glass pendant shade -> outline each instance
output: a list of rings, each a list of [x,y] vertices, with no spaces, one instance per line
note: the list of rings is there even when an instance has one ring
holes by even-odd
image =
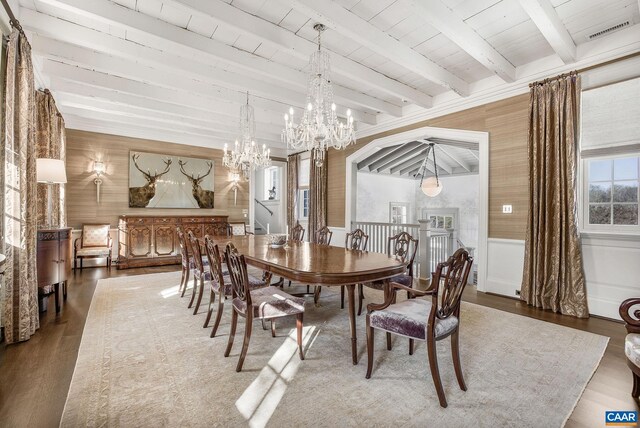
[[[421,189],[426,196],[433,197],[439,195],[443,187],[441,182],[435,177],[430,177],[422,181]]]

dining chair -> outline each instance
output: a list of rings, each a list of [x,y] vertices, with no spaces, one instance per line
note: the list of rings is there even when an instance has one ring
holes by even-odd
[[[249,234],[253,235],[254,234],[250,232],[246,229],[248,229],[248,225],[243,222],[229,222],[228,225],[228,235],[231,236],[240,236]]]
[[[206,256],[209,263],[209,268],[211,280],[210,283],[210,298],[207,315],[203,328],[207,328],[213,312],[213,306],[217,294],[218,298],[218,305],[216,317],[210,337],[215,337],[223,312],[224,306],[224,302],[227,298],[232,296],[232,287],[227,266],[222,264],[223,257],[220,253],[218,246],[208,234],[204,239]],[[269,285],[269,279],[260,279],[248,274],[249,286],[251,290],[267,286]]]
[[[368,364],[366,375],[367,380],[371,377],[373,362],[374,330],[378,329],[387,332],[387,345],[389,349],[391,333],[410,338],[410,354],[413,354],[413,340],[426,341],[431,375],[442,407],[448,407],[439,372],[436,347],[436,342],[450,336],[454,369],[459,386],[465,392],[467,388],[462,373],[459,350],[460,306],[461,297],[467,282],[473,259],[465,249],[459,249],[445,262],[439,263],[433,275],[430,288],[425,291],[416,290],[399,283],[390,282],[391,292],[387,293],[383,304],[368,304],[366,322]],[[432,296],[430,300],[412,298],[396,303],[396,290],[405,290],[414,297]]]
[[[333,233],[326,225],[316,231],[315,236],[315,243],[319,245],[330,245]],[[314,286],[314,303],[317,304],[319,300],[319,298],[321,291],[322,286]]]
[[[345,239],[345,248],[351,250],[366,251],[369,235],[365,234],[363,230],[359,228],[355,230],[346,234]],[[341,309],[344,309],[345,286],[341,286]]]
[[[244,254],[240,255],[233,244],[229,243],[226,248],[225,255],[232,286],[232,318],[228,344],[223,356],[228,357],[232,348],[237,324],[238,316],[245,317],[245,332],[243,344],[236,369],[237,373],[241,371],[247,351],[252,331],[253,319],[270,320],[287,316],[296,316],[297,341],[300,359],[304,361],[304,354],[302,340],[304,307],[305,299],[292,296],[275,287],[265,287],[252,290],[250,286]],[[275,336],[274,323],[272,323],[272,336]]]
[[[413,266],[418,246],[418,240],[413,238],[408,232],[404,231],[388,238],[387,249],[387,255],[391,257],[395,257],[404,263],[408,263],[406,272],[402,273],[390,278],[390,282],[394,282],[399,283],[413,289]],[[358,313],[359,317],[361,314],[364,297],[364,289],[363,284],[359,284],[358,289],[359,298]],[[375,281],[373,282],[364,283],[364,286],[378,290],[383,290],[385,281]]]
[[[182,273],[181,280],[179,288],[179,293],[181,290],[181,297],[184,297],[189,279],[190,275],[190,266],[189,261],[190,257],[190,253],[188,250],[188,244],[185,238],[184,233],[180,227],[176,227],[176,232],[178,239],[179,246],[181,258],[181,269]]]
[[[202,255],[199,239],[190,230],[187,235],[190,249],[192,253],[192,256],[189,261],[190,267],[192,262],[194,267],[192,269],[194,277],[193,282],[192,296],[188,308],[192,308],[196,294],[198,295],[193,314],[196,315],[199,309],[203,295],[205,282],[211,281],[211,274],[209,270],[205,270],[205,262]],[[210,263],[206,260],[206,265]]]
[[[80,237],[75,239],[74,244],[74,270],[77,269],[77,261],[80,260],[80,269],[83,270],[83,260],[86,258],[104,258],[106,261],[106,267],[110,269],[112,261],[112,246],[113,242],[109,232],[110,228],[110,224],[84,224],[82,228],[82,232]]]
[[[304,227],[297,221],[296,224],[291,230],[290,235],[290,241],[299,243],[303,242],[305,231]],[[290,287],[292,283],[290,279],[288,282],[288,287]],[[281,277],[282,284],[284,284],[284,279],[285,278]],[[307,284],[307,295],[310,291]]]

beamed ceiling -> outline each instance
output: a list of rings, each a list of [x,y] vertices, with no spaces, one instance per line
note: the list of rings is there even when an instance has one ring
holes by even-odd
[[[306,99],[308,57],[315,48],[315,22],[326,24],[322,45],[331,52],[335,100],[341,114],[352,108],[359,131],[375,125],[469,100],[485,92],[498,93],[503,88],[595,60],[604,61],[640,49],[639,0],[198,0],[20,0],[18,16],[29,37],[34,52],[39,86],[51,89],[69,127],[197,145],[220,147],[236,138],[239,109],[248,90],[256,113],[258,139],[281,153],[285,150],[280,138],[284,113],[293,105],[299,116]],[[627,22],[623,28],[589,40],[588,35]]]

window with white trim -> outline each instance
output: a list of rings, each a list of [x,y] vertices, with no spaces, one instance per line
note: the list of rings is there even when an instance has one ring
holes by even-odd
[[[409,223],[409,219],[410,203],[404,202],[389,202],[390,210],[389,219],[390,223],[395,224],[405,224]]]
[[[272,166],[264,169],[264,191],[263,195],[264,200],[279,200],[280,198],[279,192],[280,186],[280,167],[276,166]]]

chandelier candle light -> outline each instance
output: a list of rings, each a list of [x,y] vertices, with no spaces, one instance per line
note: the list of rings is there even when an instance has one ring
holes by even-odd
[[[266,167],[271,166],[270,151],[264,143],[260,149],[255,140],[255,120],[253,107],[249,105],[249,95],[247,92],[247,103],[240,108],[240,139],[235,141],[233,150],[229,151],[227,143],[224,146],[223,165],[227,167],[231,172],[237,174],[242,173],[245,179],[249,179],[251,171],[259,167]]]
[[[323,24],[315,24],[314,28],[318,33],[318,49],[311,55],[309,63],[310,71],[306,108],[299,124],[294,123],[294,109],[290,108],[289,113],[284,115],[285,123],[285,128],[282,133],[282,139],[289,147],[295,150],[316,151],[316,166],[322,166],[326,150],[330,147],[337,149],[343,149],[355,142],[355,134],[353,124],[353,117],[348,109],[346,113],[347,117],[345,122],[339,120],[336,113],[336,106],[333,100],[333,94],[330,76],[330,58],[328,52],[321,50],[321,35],[325,28]]]

